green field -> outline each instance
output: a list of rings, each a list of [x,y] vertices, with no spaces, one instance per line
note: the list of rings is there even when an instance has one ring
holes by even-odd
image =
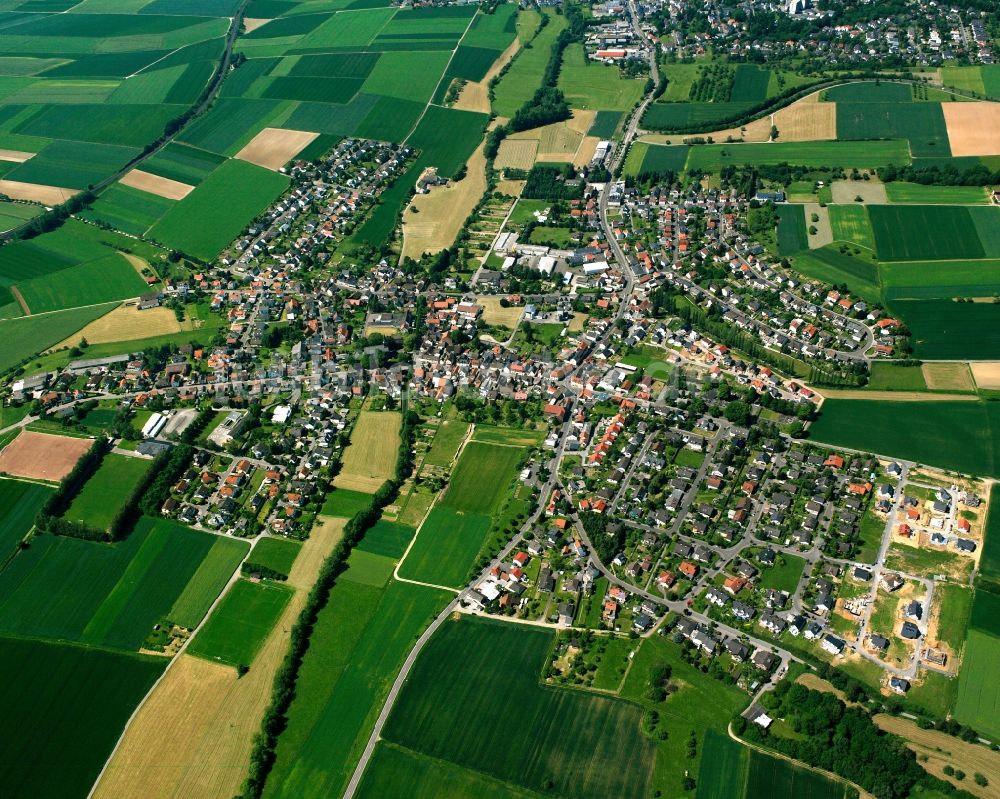
[[[550,56],[551,49],[560,32],[567,27],[565,16],[554,14],[549,8],[543,11],[549,18],[548,24],[540,30],[531,43],[531,47],[524,47],[517,55],[509,69],[496,87],[495,98],[492,104],[493,111],[500,116],[513,117],[517,110],[532,97],[535,91],[541,84],[542,77]]]
[[[120,169],[140,152],[137,148],[67,141],[54,141],[38,154],[6,174],[5,179],[79,189],[86,188]]]
[[[440,422],[437,428],[430,448],[424,457],[424,463],[431,465],[444,466],[450,465],[456,454],[459,446],[468,433],[470,427],[468,423],[454,419],[450,420],[445,419]]]
[[[327,496],[321,511],[322,515],[350,518],[363,509],[368,507],[372,500],[372,495],[362,492],[345,489],[335,488]]]
[[[823,94],[823,100],[837,102],[847,102],[906,103],[912,101],[912,90],[909,84],[892,82],[869,82],[850,83],[828,89]]]
[[[97,201],[81,215],[85,219],[103,222],[118,230],[135,235],[142,235],[175,205],[176,201],[168,199],[115,182],[102,193]]]
[[[0,575],[0,632],[15,636],[47,638],[136,651],[151,631],[154,624],[167,617],[176,600],[182,595],[218,538],[169,521],[142,518],[125,542],[108,544],[45,535],[34,538],[31,547],[19,553]],[[219,571],[212,580],[216,596],[229,576]]]
[[[812,799],[844,799],[846,793],[845,786],[809,770],[799,767],[788,761],[752,751],[750,755],[746,792],[746,799],[798,799],[803,796]]]
[[[846,283],[853,292],[867,301],[877,303],[881,302],[878,267],[869,257],[841,252],[835,245],[829,245],[818,249],[800,252],[791,258],[794,268],[803,275],[832,284]]]
[[[355,549],[349,557],[342,578],[353,582],[376,587],[384,587],[392,575],[396,562],[395,558],[375,553],[368,550]]]
[[[830,205],[828,208],[834,241],[843,241],[863,247],[874,252],[875,246],[874,239],[866,207],[859,205]]]
[[[907,142],[900,140],[865,142],[841,142],[837,141],[717,144],[692,146],[687,161],[687,170],[697,169],[708,172],[716,172],[725,166],[790,164],[808,167],[876,168],[890,164],[901,165],[909,163]]]
[[[776,205],[776,209],[779,219],[777,230],[777,243],[779,255],[791,255],[808,248],[808,234],[804,206],[793,204]]]
[[[1000,359],[1000,306],[991,302],[979,303],[958,303],[948,299],[940,300],[896,300],[891,305],[892,311],[904,319],[911,332],[914,357],[925,359],[974,359],[989,360]]]
[[[217,535],[211,548],[167,614],[167,619],[183,627],[194,628],[203,618],[249,550],[249,543]]]
[[[903,204],[925,204],[936,205],[959,204],[983,204],[987,202],[987,197],[985,189],[979,186],[949,186],[927,185],[895,181],[884,184],[889,202]]]
[[[907,299],[936,299],[958,297],[986,297],[1000,292],[1000,260],[983,259],[970,261],[930,261],[882,262],[878,269],[886,300]]]
[[[805,560],[796,556],[787,554],[781,554],[776,565],[763,571],[757,581],[757,588],[771,588],[782,591],[793,593],[797,587],[805,566]]]
[[[18,545],[31,528],[36,514],[53,490],[45,486],[30,482],[0,478],[0,565],[17,550]]]
[[[993,582],[1000,583],[1000,484],[994,484],[991,489],[990,496],[990,506],[991,510],[988,514],[982,553],[979,566],[982,577]]]
[[[837,139],[845,140],[905,139],[909,141],[912,155],[916,157],[950,156],[951,152],[943,113],[940,103],[925,102],[913,103],[908,97],[905,102],[838,102],[836,112]]]
[[[0,760],[0,774],[7,797],[77,797],[86,796],[134,709],[168,664],[166,659],[113,653],[95,649],[25,640],[0,638],[0,674],[4,675],[0,692],[0,728],[5,745],[4,757]]]
[[[523,448],[514,446],[494,446],[486,442],[473,440],[467,444],[453,472],[446,491],[440,503],[441,507],[461,513],[489,515],[496,512],[508,492],[517,467],[526,452]],[[490,475],[488,482],[483,480],[484,475]]]
[[[644,79],[621,78],[618,67],[596,62],[588,58],[582,44],[574,43],[568,46],[564,52],[562,65],[559,73],[558,88],[562,90],[572,108],[625,112],[632,109],[643,95]]]
[[[233,159],[222,164],[183,200],[174,205],[149,232],[151,238],[203,260],[211,260],[242,232],[250,221],[270,204],[287,188],[289,181],[287,177],[243,161]],[[211,220],[211,224],[204,224],[204,220]]]
[[[224,157],[208,151],[175,142],[171,143],[141,165],[144,171],[191,185],[198,185],[221,164],[225,161]]]
[[[972,218],[967,208],[958,206],[908,206],[875,205],[867,207],[879,259],[890,261],[966,259],[983,258],[985,253]]]
[[[818,420],[810,428],[811,437],[822,442],[911,460],[971,474],[1000,477],[1000,469],[994,451],[992,430],[1000,429],[1000,404],[975,401],[896,402],[876,400],[851,400],[827,399]]]
[[[679,101],[681,102],[653,102],[643,116],[642,123],[644,128],[668,132],[700,125],[717,124],[742,116],[754,106],[754,102],[714,102],[708,103]]]
[[[104,458],[98,470],[86,483],[66,512],[65,518],[83,522],[98,529],[108,529],[119,510],[131,494],[151,464],[150,460],[113,454],[108,454]]]
[[[361,542],[354,548],[358,551],[362,551],[397,559],[402,556],[415,532],[414,528],[407,525],[381,520],[366,532]]]
[[[875,362],[871,364],[870,377],[867,387],[872,390],[881,391],[890,391],[894,390],[907,391],[923,391],[928,390],[921,366],[902,366],[894,364],[881,362]]]
[[[402,577],[440,585],[457,586],[464,585],[484,543],[491,524],[489,515],[472,514],[436,505],[427,517],[420,529],[409,553],[401,565],[399,572]]]
[[[339,795],[352,773],[391,684],[415,639],[450,599],[447,593],[424,587],[393,582],[385,589],[344,580],[334,585],[328,604],[320,611],[296,688],[296,694],[288,713],[288,726],[279,738],[274,768],[265,787],[265,796],[310,799]]]
[[[711,729],[706,731],[702,747],[702,757],[705,762],[711,764],[711,768],[703,770],[697,789],[697,799],[744,799],[750,751],[742,745],[721,732]]]
[[[958,720],[973,727],[977,732],[995,739],[1000,736],[1000,681],[995,680],[995,665],[1000,655],[1000,596],[979,589],[975,595],[972,612],[972,620],[959,679],[958,696],[954,714]]]
[[[472,796],[478,799],[540,799],[544,795],[523,789],[472,770],[460,767],[446,761],[425,756],[404,748],[382,741],[377,747],[356,795],[362,799],[380,799],[403,796],[413,799],[467,799]]]
[[[282,584],[268,581],[257,582],[241,579],[236,581],[216,608],[205,625],[192,640],[186,651],[192,655],[235,666],[251,665],[257,652],[291,598],[294,590]]]
[[[18,289],[33,314],[136,297],[148,290],[148,286],[139,276],[134,266],[120,254],[109,251],[108,255],[53,274],[18,283]]]
[[[302,546],[299,542],[282,538],[266,537],[259,541],[254,547],[248,561],[250,563],[270,568],[287,577],[295,560]]]
[[[437,631],[418,659],[384,729],[383,738],[401,746],[535,790],[548,789],[558,795],[580,797],[639,796],[648,793],[655,756],[654,742],[637,733],[641,712],[635,705],[596,695],[541,687],[537,682],[553,637],[549,631],[468,618],[447,623]],[[481,722],[512,697],[517,697],[520,723],[505,728],[503,748],[497,748],[494,728]]]
[[[3,338],[4,347],[0,349],[0,369],[6,369],[73,334],[87,324],[117,307],[118,302],[102,305],[71,309],[39,317],[26,317],[14,319],[0,320],[0,334]]]

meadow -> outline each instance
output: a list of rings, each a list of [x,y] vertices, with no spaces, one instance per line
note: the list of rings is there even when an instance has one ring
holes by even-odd
[[[166,659],[114,653],[95,649],[27,640],[0,638],[0,673],[3,677],[0,693],[0,727],[5,744],[5,755],[0,761],[0,776],[7,796],[85,797],[135,707],[167,665]]]
[[[174,205],[149,231],[150,237],[202,260],[211,260],[244,230],[249,222],[262,211],[287,188],[289,181],[287,177],[240,160],[229,160],[221,165],[183,200]],[[202,224],[205,219],[212,219],[212,224]]]
[[[214,542],[188,582],[166,615],[167,619],[183,627],[194,628],[204,617],[224,586],[239,566],[249,549],[247,542],[225,537],[216,536]]]
[[[520,107],[531,98],[540,84],[553,45],[560,32],[567,27],[565,18],[546,9],[542,12],[550,18],[548,24],[539,30],[531,42],[531,47],[522,48],[497,86],[492,107],[497,115],[509,118],[513,116]]]
[[[643,96],[644,79],[620,78],[618,67],[593,61],[587,57],[582,44],[574,43],[568,46],[564,52],[562,65],[559,73],[558,88],[562,90],[572,108],[625,112],[631,109]]]
[[[830,205],[828,209],[834,240],[847,242],[874,251],[875,243],[866,207],[859,205]]]
[[[154,624],[167,616],[175,601],[181,596],[214,545],[216,537],[164,520],[143,519],[125,542],[109,544],[46,535],[35,537],[29,549],[20,552],[0,575],[0,632],[11,635],[46,638],[135,651],[150,633]],[[230,575],[215,574],[214,587],[216,597]]]
[[[35,516],[52,491],[49,487],[31,482],[0,478],[0,565],[6,562],[7,558],[13,555],[21,541],[33,526]]]
[[[538,679],[554,637],[549,631],[463,617],[440,628],[420,655],[382,733],[386,741],[531,789],[578,797],[636,796],[648,793],[656,748],[651,740],[637,733],[642,711],[630,703],[582,692],[541,687]],[[517,697],[519,724],[505,728],[504,746],[498,750],[493,727],[482,722],[513,697]]]
[[[321,511],[324,515],[347,518],[351,518],[359,511],[371,505],[371,493],[356,491],[344,488],[336,488],[327,495]]]
[[[393,476],[399,449],[399,433],[402,422],[401,414],[394,412],[384,412],[362,411],[351,430],[351,442],[344,452],[341,462],[341,468],[334,481],[335,488],[373,493],[387,480]]]
[[[958,696],[954,712],[956,718],[986,736],[993,738],[1000,736],[1000,683],[995,678],[995,665],[1000,655],[1000,597],[985,590],[977,590],[973,603],[971,627],[969,631],[963,663],[959,678]]]
[[[908,391],[926,391],[928,387],[921,368],[917,366],[904,366],[890,363],[878,362],[872,362],[870,370],[870,378],[866,387],[874,391],[889,391],[893,390]]]
[[[53,274],[21,282],[16,286],[33,314],[62,310],[71,307],[89,305],[137,297],[148,290],[148,286],[138,274],[134,266],[120,254],[109,251],[108,255]]]
[[[799,252],[808,249],[808,233],[806,223],[804,207],[796,204],[781,204],[775,208],[778,215],[777,238],[778,255],[791,255]]]
[[[460,420],[454,419],[442,419],[436,429],[435,435],[430,448],[424,457],[424,464],[443,466],[449,466],[454,458],[462,441],[468,433],[470,425]]]
[[[390,686],[413,643],[429,622],[450,601],[447,592],[392,581],[386,589],[345,580],[335,585],[326,606],[320,611],[296,688],[296,694],[288,713],[288,725],[279,739],[274,767],[265,789],[265,796],[309,799],[340,794],[356,764]]]
[[[884,184],[890,203],[905,204],[925,204],[936,205],[959,204],[982,204],[987,202],[986,192],[984,188],[979,186],[947,186],[927,185],[897,181]]]
[[[794,268],[803,275],[832,284],[846,283],[853,292],[867,301],[877,303],[881,301],[878,266],[868,258],[856,257],[848,253],[840,252],[838,248],[829,245],[818,249],[799,252],[791,258]]]
[[[3,338],[4,347],[0,349],[0,369],[7,369],[45,348],[53,345],[77,332],[90,322],[114,309],[119,303],[112,303],[71,309],[38,317],[25,317],[13,319],[0,320],[0,334]]]
[[[269,634],[291,598],[293,589],[282,584],[269,581],[254,582],[240,578],[231,587],[204,626],[192,640],[186,651],[190,655],[235,666],[250,665],[264,640]]]
[[[407,525],[381,520],[366,532],[364,537],[355,548],[357,551],[371,553],[396,559],[401,558],[415,532],[414,528]]]
[[[440,503],[441,507],[451,509],[461,513],[489,515],[497,511],[507,492],[517,466],[526,452],[518,446],[492,446],[488,443],[474,440],[466,446],[449,482],[447,490]],[[491,480],[484,484],[483,475],[491,475]]]
[[[1000,404],[980,401],[927,401],[903,403],[877,400],[826,399],[819,419],[810,426],[810,437],[818,441],[860,450],[909,459],[926,464],[977,475],[1000,477],[1000,467],[994,455],[992,430],[1000,428]]]
[[[117,455],[112,453],[105,456],[98,470],[86,483],[80,493],[76,496],[65,514],[65,518],[82,522],[98,529],[108,529],[117,513],[151,465],[151,461],[140,458]]]

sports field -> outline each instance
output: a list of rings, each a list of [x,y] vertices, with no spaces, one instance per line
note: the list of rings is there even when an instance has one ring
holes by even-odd
[[[141,458],[112,454],[107,454],[96,473],[90,478],[76,497],[65,514],[65,518],[80,521],[98,529],[108,529],[116,514],[149,468],[151,461]]]
[[[971,474],[1000,477],[1000,467],[994,453],[992,430],[1000,429],[1000,407],[995,403],[971,401],[934,401],[901,403],[881,400],[853,400],[827,399],[818,420],[810,426],[811,438],[837,445],[911,460]]]
[[[400,414],[395,412],[384,412],[362,411],[351,432],[351,442],[344,452],[341,469],[334,480],[334,488],[373,493],[387,480],[393,476],[399,448],[399,433],[402,422]]]
[[[577,797],[640,796],[648,793],[656,749],[651,739],[637,733],[642,711],[632,704],[602,696],[541,687],[537,682],[553,635],[548,631],[464,617],[441,626],[419,657],[384,729],[384,737],[393,743],[530,789]],[[520,723],[506,728],[503,748],[497,748],[494,727],[482,723],[511,697],[517,697]]]
[[[995,678],[995,665],[1000,655],[1000,597],[981,589],[976,592],[973,604],[971,623],[959,680],[958,697],[954,712],[957,719],[971,726],[979,732],[992,738],[1000,737],[1000,683]]]
[[[257,652],[291,598],[292,589],[282,584],[268,581],[256,582],[240,579],[234,583],[203,628],[192,640],[186,651],[192,655],[235,666],[251,664]]]
[[[5,745],[0,770],[5,795],[13,797],[85,797],[132,711],[166,666],[166,659],[114,653],[96,649],[30,640],[0,638],[0,728]]]
[[[20,542],[32,527],[35,515],[52,492],[50,488],[36,483],[2,478],[0,482],[0,565],[15,552]]]

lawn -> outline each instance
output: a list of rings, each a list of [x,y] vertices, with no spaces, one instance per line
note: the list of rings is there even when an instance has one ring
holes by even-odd
[[[248,564],[254,564],[271,569],[287,577],[302,546],[299,542],[283,538],[266,537],[257,542],[248,560]]]
[[[757,587],[762,589],[771,588],[791,594],[797,587],[806,563],[804,559],[793,555],[781,554],[773,567],[763,571],[757,583]]]
[[[644,80],[620,77],[618,66],[599,63],[587,58],[582,44],[572,43],[565,49],[561,68],[559,72],[558,87],[565,95],[572,108],[625,112],[629,110],[639,101],[643,94]]]
[[[460,513],[490,515],[497,511],[509,489],[518,465],[525,454],[525,449],[515,446],[498,446],[474,440],[467,444],[453,472],[446,491],[440,503],[441,507]],[[489,480],[483,480],[488,474]]]
[[[183,200],[174,205],[149,232],[151,238],[200,259],[211,260],[243,231],[250,221],[270,204],[288,187],[288,177],[234,158],[222,164]]]
[[[288,714],[288,725],[279,738],[275,764],[265,789],[265,796],[313,799],[341,794],[356,764],[390,686],[413,643],[434,616],[449,602],[449,595],[437,590],[394,582],[382,589],[345,580],[335,585],[326,606],[320,611]]]
[[[86,796],[134,709],[167,665],[167,659],[113,653],[96,649],[26,640],[0,638],[0,717],[5,756],[0,760],[0,774],[7,797],[79,797]]]
[[[889,261],[971,259],[984,257],[985,253],[974,223],[968,209],[960,206],[896,205],[874,205],[868,207],[877,252],[880,259]]]
[[[293,589],[281,584],[268,581],[256,582],[240,579],[230,588],[205,625],[193,639],[186,650],[188,654],[235,666],[252,664],[255,655],[291,598]]]
[[[755,165],[770,166],[786,163],[806,167],[876,168],[892,164],[902,166],[910,162],[906,142],[901,140],[866,142],[844,142],[834,141],[771,143],[746,143],[703,145],[692,146],[688,157],[687,166],[689,170],[699,169],[708,172],[716,172],[725,166]]]
[[[405,796],[411,799],[467,799],[472,796],[478,799],[539,799],[542,795],[448,762],[422,755],[411,750],[381,741],[377,747],[356,795],[361,799],[377,799]]]
[[[995,403],[968,401],[895,402],[876,400],[850,400],[828,399],[824,404],[820,418],[810,426],[811,438],[831,444],[898,457],[972,474],[1000,477],[1000,469],[994,453],[992,431],[1000,428],[1000,407]]]
[[[704,453],[698,452],[684,447],[677,451],[674,461],[675,465],[696,469],[700,468],[703,462],[705,457]]]
[[[86,483],[80,493],[76,496],[65,514],[66,519],[81,521],[90,526],[104,530],[108,529],[119,510],[132,493],[151,464],[150,460],[111,453],[105,456],[98,470]]]
[[[409,553],[398,570],[402,577],[440,585],[457,586],[464,585],[484,543],[491,524],[490,516],[459,511],[439,505],[433,509],[420,529]]]
[[[336,488],[327,495],[321,510],[322,515],[350,518],[370,505],[372,500],[372,494],[348,489]]]
[[[65,537],[36,536],[30,548],[19,553],[0,576],[0,632],[10,635],[47,638],[136,651],[156,623],[167,617],[215,544],[217,537],[165,520],[141,519],[126,541],[112,545]],[[230,575],[220,570],[211,580],[216,596]]]
[[[959,204],[982,204],[987,202],[987,197],[985,189],[979,186],[950,186],[928,185],[896,181],[885,184],[886,193],[890,202],[901,204],[927,204],[936,205]]]
[[[51,488],[31,482],[0,478],[0,565],[6,562],[7,558],[14,554],[20,542],[33,526],[35,515],[52,492]]]
[[[447,623],[438,630],[418,659],[383,731],[384,738],[401,746],[535,790],[549,789],[556,794],[578,797],[639,796],[648,793],[656,748],[651,740],[637,733],[641,712],[635,705],[598,695],[541,687],[537,681],[554,637],[548,631],[468,618]],[[513,697],[518,697],[519,724],[504,728],[504,747],[497,748],[494,727],[482,722]]]

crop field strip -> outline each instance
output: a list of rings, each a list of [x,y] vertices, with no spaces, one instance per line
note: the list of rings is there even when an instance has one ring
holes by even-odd
[[[958,697],[954,713],[957,718],[987,736],[1000,736],[1000,684],[995,678],[995,666],[1000,655],[1000,596],[980,588],[975,594],[969,631],[959,680]]]

